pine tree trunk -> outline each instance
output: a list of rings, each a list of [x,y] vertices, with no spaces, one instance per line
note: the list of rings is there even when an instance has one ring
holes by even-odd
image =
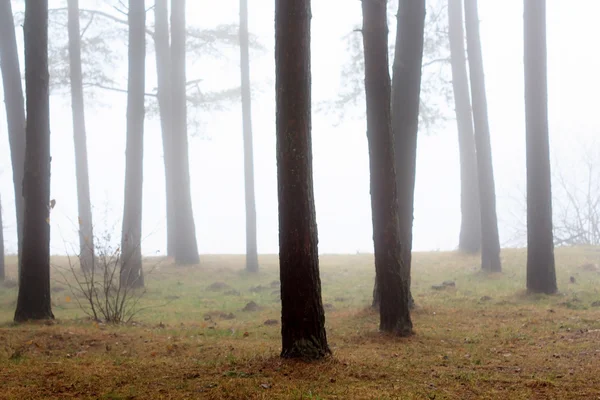
[[[182,265],[199,264],[199,257],[191,195],[188,148],[187,125],[186,69],[186,35],[185,0],[173,0],[171,4],[171,55],[172,119],[173,181],[172,192],[174,196],[175,240],[174,245],[175,264]]]
[[[393,134],[391,123],[391,84],[389,75],[387,13],[386,1],[376,0],[362,0],[363,20],[363,43],[365,55],[365,82],[367,117],[367,133],[369,149],[371,184],[371,197],[376,275],[377,283],[380,293],[380,330],[402,336],[412,335],[412,325],[409,308],[408,282],[404,273],[400,237]]]
[[[250,77],[248,31],[248,0],[240,0],[240,33],[239,31],[240,45],[241,87],[243,128],[244,158],[245,196],[246,232],[246,270],[250,272],[258,272],[259,268],[257,249],[257,228],[254,180],[253,145],[251,110],[251,96]]]
[[[477,0],[465,0],[465,11],[467,46],[469,60],[472,102],[476,149],[481,217],[481,250],[482,270],[494,272],[501,272],[500,248],[496,207],[496,199],[489,125],[487,113],[487,103],[482,55],[479,30],[479,22],[477,6]]]
[[[94,248],[92,214],[91,207],[87,149],[83,90],[81,56],[81,47],[79,13],[79,0],[68,0],[68,26],[69,48],[70,75],[75,158],[75,167],[77,187],[78,209],[78,221],[80,248],[79,261],[83,270],[89,271],[93,266]]]
[[[448,24],[451,58],[452,79],[458,135],[460,163],[461,205],[461,223],[458,250],[473,255],[481,250],[481,218],[479,200],[479,190],[477,178],[477,164],[473,126],[473,117],[471,107],[464,41],[463,16],[462,0],[448,0]]]
[[[524,0],[524,47],[526,132],[527,180],[527,289],[533,292],[551,294],[557,292],[554,251],[552,215],[551,166],[550,167],[547,96],[546,4],[545,0],[534,1]]]
[[[399,0],[393,72],[391,105],[392,111],[392,129],[394,133],[394,142],[397,192],[398,196],[398,209],[403,269],[408,285],[408,291],[410,306],[415,304],[410,290],[414,209],[414,196],[416,169],[418,122],[419,112],[425,17],[425,0]]]
[[[0,282],[3,282],[5,279],[5,259],[4,238],[4,230],[2,214],[2,205],[0,200]]]
[[[0,68],[2,76],[5,108],[7,118],[8,132],[15,197],[18,242],[19,264],[21,264],[21,256],[23,232],[24,205],[23,190],[26,139],[24,99],[13,15],[10,0],[0,0]]]
[[[154,38],[155,46],[158,89],[157,91],[162,137],[165,173],[166,213],[167,237],[167,256],[174,256],[175,230],[173,179],[172,154],[172,115],[171,104],[172,98],[170,78],[171,71],[169,29],[168,0],[155,0],[155,33]]]
[[[311,13],[310,0],[276,0],[275,5],[276,112],[276,139],[278,194],[281,296],[282,306],[282,347],[281,356],[285,358],[298,358],[319,359],[330,353],[325,330],[325,317],[321,295],[321,283],[319,273],[318,238],[314,200],[312,168],[310,26]]]
[[[22,259],[19,280],[19,289],[14,320],[20,322],[29,320],[54,319],[51,307],[50,276],[50,225],[49,221],[50,183],[50,120],[48,54],[48,0],[25,0],[24,36],[27,122],[26,133],[25,172],[23,183],[24,211]]]
[[[143,144],[145,109],[144,101],[145,89],[145,0],[129,0],[129,7],[128,20],[129,24],[128,77],[127,122],[124,210],[123,217],[121,251],[122,263],[121,277],[123,286],[134,288],[144,286],[141,250],[142,216],[143,160]]]

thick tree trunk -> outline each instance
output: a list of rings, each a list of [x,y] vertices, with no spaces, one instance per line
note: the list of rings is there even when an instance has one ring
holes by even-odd
[[[171,105],[172,97],[170,80],[171,68],[171,55],[169,33],[169,25],[168,0],[155,0],[155,33],[154,38],[155,46],[158,89],[157,93],[161,126],[165,171],[166,213],[167,237],[167,256],[174,256],[175,230],[173,179],[172,154],[172,114]]]
[[[72,111],[75,157],[75,167],[77,187],[78,209],[78,221],[80,248],[79,261],[83,270],[88,271],[93,267],[94,248],[93,231],[87,150],[82,75],[79,12],[79,0],[68,0],[68,31]]]
[[[549,139],[547,97],[547,57],[546,34],[546,0],[533,1],[524,0],[524,66],[526,129],[527,179],[527,289],[533,292],[552,294],[557,291],[554,252],[552,212],[551,173],[549,150]]]
[[[257,272],[259,268],[257,249],[257,231],[256,208],[254,185],[253,144],[251,112],[251,98],[248,33],[248,0],[240,0],[240,29],[239,33],[240,41],[241,90],[242,100],[243,133],[244,151],[244,163],[245,197],[246,231],[246,270],[250,272]]]
[[[496,199],[489,125],[487,111],[487,103],[482,55],[479,30],[479,22],[477,6],[477,0],[465,0],[465,11],[467,47],[469,58],[471,89],[476,149],[481,217],[481,248],[482,270],[494,272],[501,272],[500,248],[496,207]]]
[[[2,206],[0,201],[0,282],[3,282],[5,279],[5,260],[4,239],[4,235],[3,237],[4,231],[2,213]]]
[[[26,135],[25,172],[23,183],[24,212],[22,259],[19,280],[19,289],[14,320],[18,322],[41,319],[52,319],[50,283],[50,225],[49,221],[50,185],[50,115],[49,100],[48,41],[48,0],[26,0],[25,5],[24,34],[27,120]]]
[[[171,4],[171,78],[172,96],[172,154],[173,178],[172,193],[174,197],[175,237],[174,248],[175,263],[179,265],[190,265],[199,263],[199,257],[191,195],[188,148],[187,125],[186,70],[186,33],[185,0],[173,0]]]
[[[448,0],[448,25],[451,59],[452,79],[458,135],[460,163],[461,204],[461,223],[458,250],[475,255],[481,248],[481,218],[479,200],[479,190],[477,178],[477,163],[473,125],[473,117],[471,107],[464,41],[463,16],[462,0]]]
[[[22,245],[24,202],[22,190],[24,172],[26,138],[25,127],[25,110],[20,68],[13,16],[10,0],[0,0],[0,67],[3,81],[4,99],[8,127],[8,131],[15,198],[18,241],[19,264],[20,266]]]
[[[275,8],[276,110],[276,121],[279,228],[281,297],[282,303],[282,357],[318,359],[330,353],[325,330],[325,316],[322,303],[318,251],[318,238],[314,200],[312,168],[310,27],[311,12],[310,0],[276,0]]]
[[[121,250],[122,264],[121,277],[123,286],[134,287],[144,287],[141,251],[142,216],[143,160],[143,144],[145,109],[144,102],[145,80],[145,0],[129,0],[129,9],[128,18],[129,24],[128,79],[126,158],[124,204]]]
[[[363,20],[363,43],[365,55],[365,82],[367,117],[367,133],[369,148],[371,183],[371,197],[376,275],[377,283],[380,293],[380,330],[404,336],[412,335],[412,325],[409,308],[408,282],[403,270],[402,251],[400,243],[400,237],[393,134],[391,123],[391,84],[389,75],[387,13],[386,1],[376,0],[362,0]]]
[[[391,106],[392,110],[392,129],[394,133],[394,142],[398,209],[403,269],[408,285],[408,291],[410,306],[414,304],[410,289],[412,252],[415,177],[416,173],[417,141],[423,50],[424,30],[426,9],[424,0],[400,0],[397,17],[397,28],[393,69]]]

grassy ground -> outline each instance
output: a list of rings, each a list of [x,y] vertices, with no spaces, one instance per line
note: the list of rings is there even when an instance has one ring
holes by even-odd
[[[580,399],[600,398],[600,308],[591,305],[600,299],[599,249],[561,249],[556,252],[560,294],[553,296],[531,296],[524,293],[525,252],[503,251],[504,274],[489,276],[478,271],[478,259],[453,253],[416,253],[413,268],[413,288],[418,307],[413,314],[416,335],[408,339],[389,338],[377,332],[378,316],[368,309],[373,281],[373,263],[371,255],[322,256],[321,267],[327,329],[333,356],[323,362],[309,363],[279,360],[279,325],[265,325],[266,320],[279,320],[277,256],[261,257],[262,272],[255,277],[242,272],[243,256],[205,256],[201,267],[176,267],[164,262],[147,277],[148,292],[141,305],[153,307],[138,315],[134,325],[117,327],[95,324],[88,320],[63,285],[53,281],[53,307],[57,320],[52,324],[11,325],[17,288],[0,288],[0,399],[72,398],[83,399],[388,399]],[[452,279],[457,286],[435,291],[431,286]],[[256,312],[241,311],[250,300],[262,307]],[[217,281],[228,286],[212,291],[207,288]],[[14,277],[14,258],[10,270]],[[149,267],[157,260],[148,260]]]

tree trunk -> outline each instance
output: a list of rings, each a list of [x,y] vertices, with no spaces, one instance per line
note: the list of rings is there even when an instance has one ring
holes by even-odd
[[[487,104],[482,53],[480,39],[477,0],[465,0],[465,11],[467,46],[469,61],[476,149],[481,217],[481,248],[482,270],[494,272],[501,272],[500,248],[496,207],[496,200],[491,145],[487,109]]]
[[[251,113],[251,96],[250,79],[248,25],[248,0],[240,0],[240,26],[239,28],[240,48],[241,85],[243,126],[244,160],[245,196],[246,232],[246,270],[249,272],[258,272],[259,268],[257,250],[257,231],[256,208],[254,185],[253,144]]]
[[[156,57],[157,78],[158,86],[157,94],[161,126],[165,171],[166,213],[167,237],[167,256],[174,256],[175,230],[174,205],[173,176],[172,159],[173,159],[171,142],[172,138],[172,115],[171,104],[172,98],[170,78],[171,71],[169,27],[168,0],[155,0],[155,32],[154,37]]]
[[[27,122],[26,132],[25,173],[23,183],[24,211],[22,259],[19,280],[19,289],[14,320],[20,322],[29,320],[54,319],[51,307],[50,276],[50,225],[49,221],[50,185],[50,115],[49,100],[48,41],[48,0],[25,0],[24,36]]]
[[[546,0],[534,1],[524,0],[524,70],[526,123],[527,187],[527,289],[532,292],[552,294],[557,291],[555,267],[552,217],[551,170],[550,166],[547,98],[547,59],[546,36]]]
[[[128,65],[127,132],[124,203],[122,232],[121,255],[122,268],[121,273],[122,284],[127,287],[144,287],[141,250],[142,212],[143,162],[143,144],[145,109],[144,103],[145,75],[145,0],[129,0],[129,9],[128,18],[129,26]]]
[[[19,266],[21,262],[21,256],[23,233],[23,224],[24,202],[22,189],[24,173],[26,137],[25,128],[25,116],[24,101],[18,53],[12,9],[10,0],[0,0],[0,67],[3,81],[4,99],[7,120],[14,190],[18,240]]]
[[[2,206],[0,201],[0,282],[3,282],[5,279],[5,259],[4,244],[4,240],[3,231],[4,231],[2,215]]]
[[[92,217],[88,165],[83,89],[82,76],[79,12],[79,0],[68,0],[68,26],[69,48],[70,75],[75,157],[75,167],[77,187],[78,209],[78,218],[80,249],[79,259],[82,269],[88,271],[93,267],[94,250]]]
[[[275,5],[276,112],[276,138],[278,193],[281,297],[282,305],[282,346],[281,357],[319,359],[330,353],[325,330],[325,317],[321,295],[321,283],[319,273],[318,238],[314,200],[312,167],[311,114],[311,84],[310,31],[311,7],[310,0],[276,0]]]
[[[479,189],[477,179],[477,163],[473,125],[473,117],[471,107],[464,41],[463,16],[462,0],[448,0],[448,25],[451,59],[452,79],[458,135],[460,163],[461,205],[461,223],[458,250],[470,254],[476,254],[481,248],[481,218],[479,200]]]
[[[367,133],[369,149],[371,184],[371,197],[376,275],[377,283],[380,293],[380,330],[404,336],[412,335],[412,325],[409,308],[408,282],[404,273],[400,237],[393,134],[391,123],[391,84],[389,74],[388,45],[388,34],[386,10],[386,1],[376,0],[362,0],[363,20],[363,43],[365,55],[365,83],[367,118]]]
[[[172,192],[174,199],[175,238],[173,245],[175,260],[177,265],[190,265],[199,263],[199,257],[191,195],[188,148],[187,125],[186,70],[186,33],[185,0],[173,0],[171,4],[171,53],[172,121],[172,149],[173,179]]]

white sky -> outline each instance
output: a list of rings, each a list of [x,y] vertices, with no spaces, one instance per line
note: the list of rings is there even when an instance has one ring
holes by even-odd
[[[517,225],[515,214],[523,215],[524,207],[517,200],[524,189],[524,125],[522,45],[522,0],[480,0],[480,16],[501,237],[508,240]],[[564,163],[577,157],[577,151],[599,133],[597,91],[600,86],[600,56],[593,49],[600,30],[597,20],[600,4],[597,0],[548,0],[549,94],[550,122],[553,157]],[[320,249],[321,253],[349,253],[372,250],[368,158],[365,122],[356,120],[334,127],[333,120],[323,114],[313,113],[314,178]],[[190,145],[192,193],[200,253],[244,253],[245,247],[241,106],[235,105],[230,111],[207,113],[203,116],[203,138],[191,138]],[[278,252],[277,198],[275,152],[274,56],[274,1],[250,0],[250,31],[256,35],[269,52],[251,59],[251,77],[258,85],[253,103],[253,117],[259,253]],[[459,178],[456,122],[451,122],[434,136],[420,135],[413,249],[418,250],[453,249],[457,245],[459,226]],[[119,229],[122,210],[125,142],[125,95],[102,92],[101,101],[105,106],[86,109],[91,188],[96,230],[104,230],[106,223]],[[341,38],[362,20],[360,0],[313,1],[312,38],[313,104],[336,98],[346,46]],[[53,95],[51,119],[52,131],[52,197],[58,201],[51,217],[53,253],[63,253],[76,242],[77,211],[70,101]],[[145,142],[143,250],[146,255],[165,250],[164,176],[159,125],[155,118],[146,122]],[[7,251],[15,251],[16,243],[12,180],[4,111],[0,110],[0,179]],[[203,27],[213,27],[222,23],[237,23],[239,2],[230,0],[221,3],[188,0],[188,23]],[[236,52],[233,61],[214,64],[195,64],[188,68],[188,79],[202,77],[210,88],[227,88],[239,83],[239,65]],[[155,87],[153,52],[148,52],[148,91]],[[81,0],[81,7],[87,7],[91,0]]]

